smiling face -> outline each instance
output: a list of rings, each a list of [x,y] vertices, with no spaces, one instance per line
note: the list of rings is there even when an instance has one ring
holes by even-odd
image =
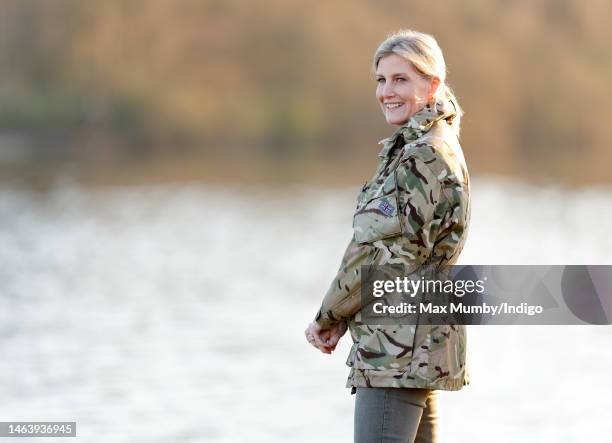
[[[377,83],[376,96],[387,122],[391,124],[400,126],[407,122],[413,115],[424,107],[431,99],[436,90],[440,80],[436,76],[429,80],[422,76],[414,67],[411,62],[396,54],[390,54],[380,59],[376,72],[376,79]]]

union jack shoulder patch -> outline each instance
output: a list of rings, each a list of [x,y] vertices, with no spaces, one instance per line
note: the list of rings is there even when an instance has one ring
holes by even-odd
[[[378,207],[378,208],[381,212],[387,216],[391,216],[395,213],[395,208],[387,199],[383,199],[380,203]]]

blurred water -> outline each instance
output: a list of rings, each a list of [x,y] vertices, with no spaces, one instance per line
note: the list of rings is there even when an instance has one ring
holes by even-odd
[[[63,185],[44,195],[18,188],[0,190],[0,365],[0,421],[77,421],[78,440],[89,442],[352,442],[353,396],[343,387],[349,370],[344,364],[350,344],[346,337],[332,357],[315,352],[303,339],[303,329],[313,317],[348,242],[356,189],[291,188],[282,192],[260,189],[168,185],[151,187],[86,190]],[[473,383],[461,391],[441,394],[441,442],[564,442],[609,441],[612,381],[608,376],[612,362],[610,327],[548,327],[485,326],[469,328],[469,357]],[[612,264],[612,194],[609,189],[570,190],[534,187],[489,176],[472,180],[472,226],[461,263],[490,264]]]

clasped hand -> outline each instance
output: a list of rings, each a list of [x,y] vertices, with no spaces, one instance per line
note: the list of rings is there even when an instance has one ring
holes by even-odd
[[[308,326],[304,332],[309,343],[322,352],[330,355],[335,349],[340,339],[345,333],[348,327],[347,323],[343,321],[328,329],[322,329],[317,323],[313,321]]]

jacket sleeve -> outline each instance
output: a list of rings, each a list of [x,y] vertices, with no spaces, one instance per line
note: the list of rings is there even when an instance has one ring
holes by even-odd
[[[402,161],[395,172],[395,188],[393,193],[373,199],[355,213],[353,222],[354,232],[342,259],[341,265],[324,298],[315,320],[325,330],[340,322],[348,319],[361,309],[361,265],[403,264],[409,272],[413,272],[429,259],[434,248],[436,238],[447,216],[448,206],[439,177],[430,166],[421,159],[414,157],[410,157]]]

